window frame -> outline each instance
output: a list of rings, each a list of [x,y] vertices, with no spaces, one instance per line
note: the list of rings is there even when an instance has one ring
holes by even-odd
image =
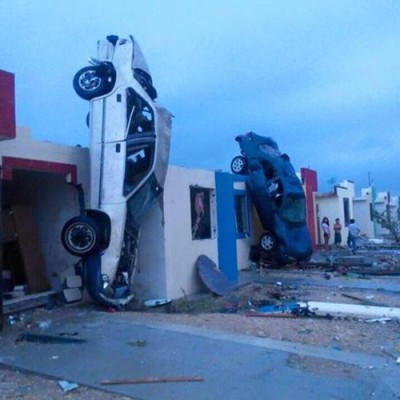
[[[243,239],[250,236],[250,203],[248,193],[244,190],[234,190],[234,208],[233,213],[234,211],[235,231],[235,235],[237,239]],[[237,216],[238,218],[237,211],[238,211],[237,206],[237,199],[243,199],[242,207],[241,208],[243,231],[241,232],[238,231],[238,223]]]

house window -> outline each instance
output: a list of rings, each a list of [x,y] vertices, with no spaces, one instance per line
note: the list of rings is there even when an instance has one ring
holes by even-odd
[[[242,236],[249,233],[249,226],[248,209],[247,200],[245,195],[235,195],[235,217],[236,229],[236,233]]]
[[[344,220],[346,228],[349,225],[350,217],[349,203],[349,199],[347,198],[343,198],[344,216]]]
[[[211,190],[210,189],[195,187],[190,187],[191,216],[192,240],[211,239],[211,218],[210,195]]]

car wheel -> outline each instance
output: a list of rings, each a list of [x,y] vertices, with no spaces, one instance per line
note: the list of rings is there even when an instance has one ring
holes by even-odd
[[[63,226],[61,237],[63,246],[70,254],[81,257],[87,256],[99,250],[101,242],[101,237],[98,225],[92,218],[85,216],[80,216],[71,219]]]
[[[231,171],[235,174],[243,174],[246,172],[247,166],[247,162],[244,156],[237,156],[235,157],[234,157],[231,163]]]
[[[89,66],[83,68],[77,72],[73,80],[73,86],[78,96],[86,100],[90,100],[103,95],[111,91],[115,83],[115,79],[116,75],[115,70],[111,64],[102,64],[101,65]]]
[[[260,240],[260,244],[263,250],[267,252],[270,252],[274,250],[276,246],[276,240],[274,236],[270,233],[265,233],[261,236]]]

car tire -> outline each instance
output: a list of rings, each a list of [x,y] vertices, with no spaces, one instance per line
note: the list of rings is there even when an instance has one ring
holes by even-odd
[[[237,156],[233,158],[231,162],[231,171],[235,174],[245,174],[247,169],[247,162],[245,157],[241,156]]]
[[[114,67],[110,64],[100,64],[102,65],[88,66],[81,69],[75,74],[73,81],[73,87],[77,94],[83,99],[88,100],[101,96],[110,92],[114,86],[116,77],[116,73]]]
[[[85,257],[99,251],[101,246],[102,241],[99,227],[95,220],[86,216],[80,216],[70,219],[64,226],[61,235],[62,244],[69,253],[75,256],[81,257]]]
[[[260,239],[260,245],[262,249],[266,252],[272,252],[276,247],[276,240],[274,236],[271,233],[267,232],[263,234]]]

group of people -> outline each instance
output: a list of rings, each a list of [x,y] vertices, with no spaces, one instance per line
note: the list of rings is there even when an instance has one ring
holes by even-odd
[[[347,244],[354,254],[356,250],[356,245],[357,237],[360,232],[360,230],[354,219],[350,219],[348,227],[348,233]],[[330,227],[329,219],[325,216],[322,220],[321,226],[323,234],[324,242],[324,250],[329,250],[329,243],[331,234]],[[340,248],[342,241],[342,237],[341,233],[342,229],[342,225],[339,218],[336,218],[333,226],[334,236],[334,245]]]

